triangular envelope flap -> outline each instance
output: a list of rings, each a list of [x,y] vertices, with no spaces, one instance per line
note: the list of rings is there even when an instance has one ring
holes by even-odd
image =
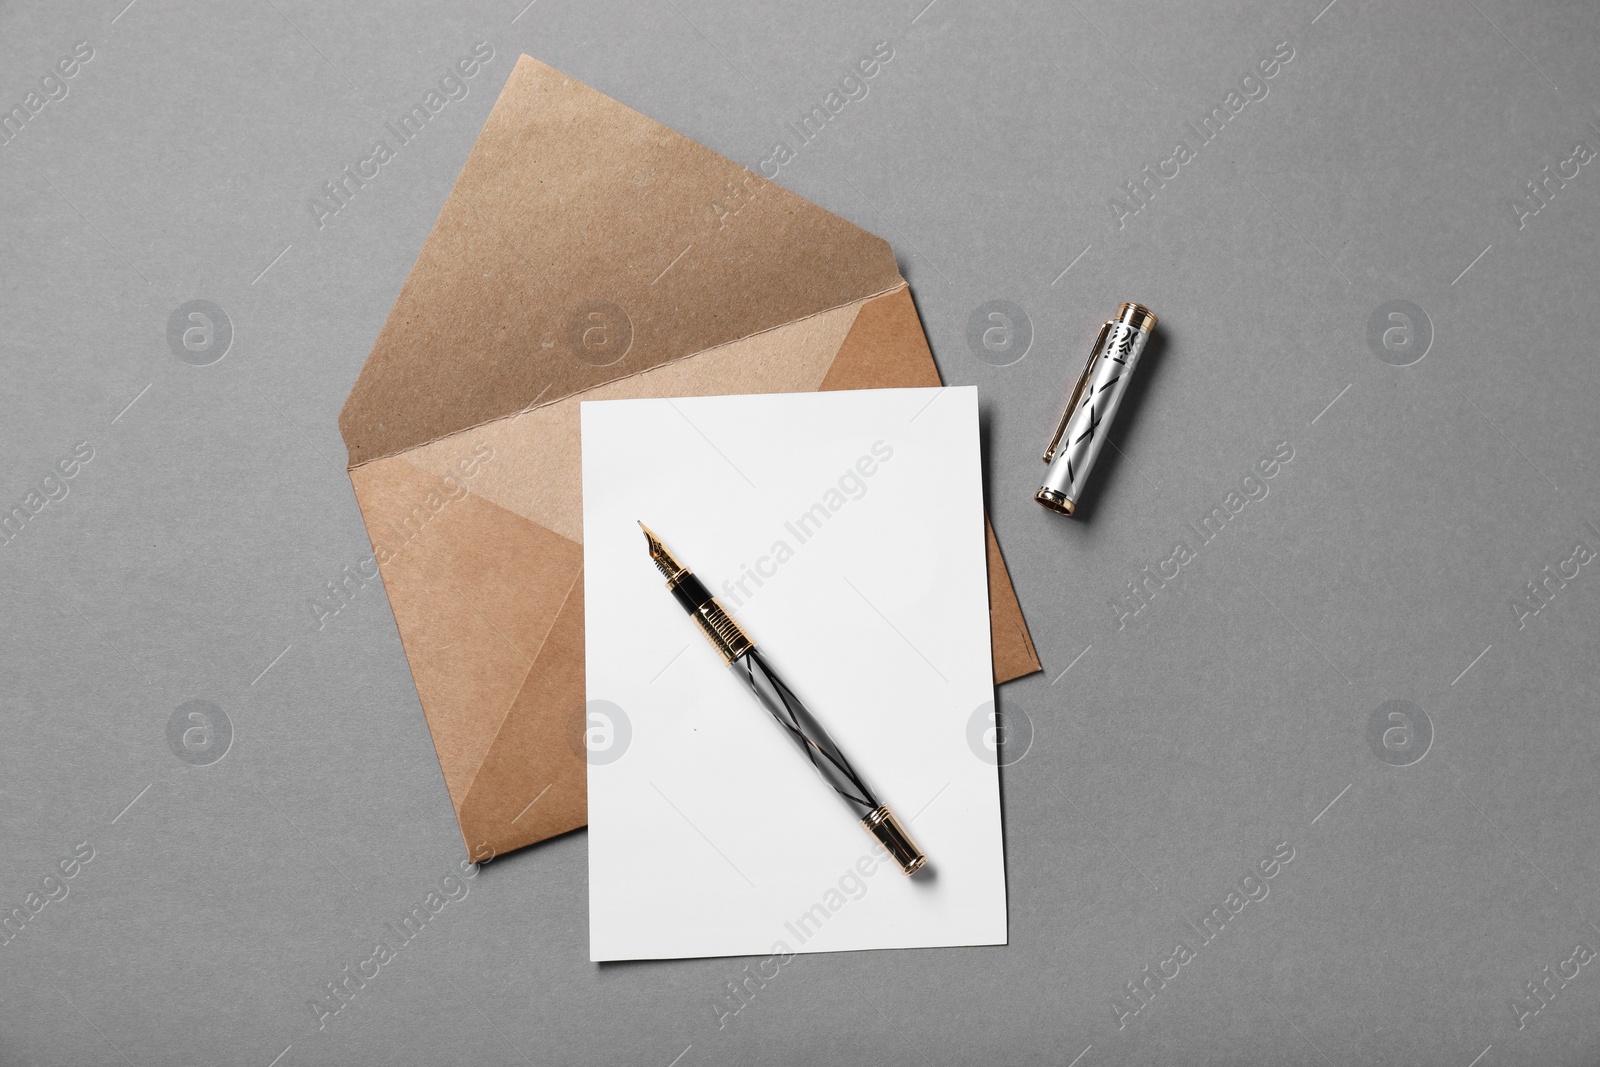
[[[558,619],[560,608],[581,572],[581,546],[478,497],[470,490],[497,456],[480,445],[474,466],[462,466],[444,478],[413,466],[402,455],[363,465],[350,474],[383,575],[384,583],[451,796],[458,808],[507,712]]]
[[[501,93],[345,405],[340,422],[353,466],[713,347],[891,289],[902,282],[886,242],[541,62],[522,56]]]
[[[501,854],[582,826],[587,822],[583,597],[580,573],[560,609],[560,614],[466,794],[458,806],[458,821],[471,855]]]

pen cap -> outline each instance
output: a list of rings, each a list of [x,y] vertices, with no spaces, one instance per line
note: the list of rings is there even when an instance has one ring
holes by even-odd
[[[1083,488],[1096,461],[1144,347],[1157,322],[1157,316],[1142,304],[1123,302],[1114,317],[1102,325],[1083,370],[1075,382],[1063,414],[1042,458],[1050,466],[1034,499],[1047,509],[1069,516],[1074,514]]]

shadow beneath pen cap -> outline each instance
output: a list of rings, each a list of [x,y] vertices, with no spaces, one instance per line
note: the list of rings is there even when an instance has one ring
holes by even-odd
[[[1146,396],[1165,356],[1167,343],[1164,318],[1154,329],[1146,344],[1111,425],[1107,429],[1107,439],[1099,455],[1071,521],[1091,525],[1100,497],[1116,492],[1127,492],[1130,477],[1135,484],[1134,488],[1153,492],[1158,488],[1147,481],[1148,476],[1134,469],[1123,453],[1119,442],[1133,437]]]

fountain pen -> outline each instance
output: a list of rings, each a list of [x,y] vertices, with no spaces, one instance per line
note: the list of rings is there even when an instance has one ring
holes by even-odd
[[[854,811],[864,828],[875,838],[908,876],[923,868],[927,859],[889,808],[880,802],[821,724],[772,667],[745,632],[692,572],[680,564],[651,530],[640,522],[652,561],[665,577],[668,589],[730,666],[788,735],[824,780]]]

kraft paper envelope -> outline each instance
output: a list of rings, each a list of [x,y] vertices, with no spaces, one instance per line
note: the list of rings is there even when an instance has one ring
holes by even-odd
[[[503,854],[586,823],[579,400],[940,385],[910,294],[887,243],[542,63],[523,55],[494,107],[340,415],[350,474],[465,841],[472,856]],[[1041,669],[992,531],[988,535],[991,631],[996,682]]]

